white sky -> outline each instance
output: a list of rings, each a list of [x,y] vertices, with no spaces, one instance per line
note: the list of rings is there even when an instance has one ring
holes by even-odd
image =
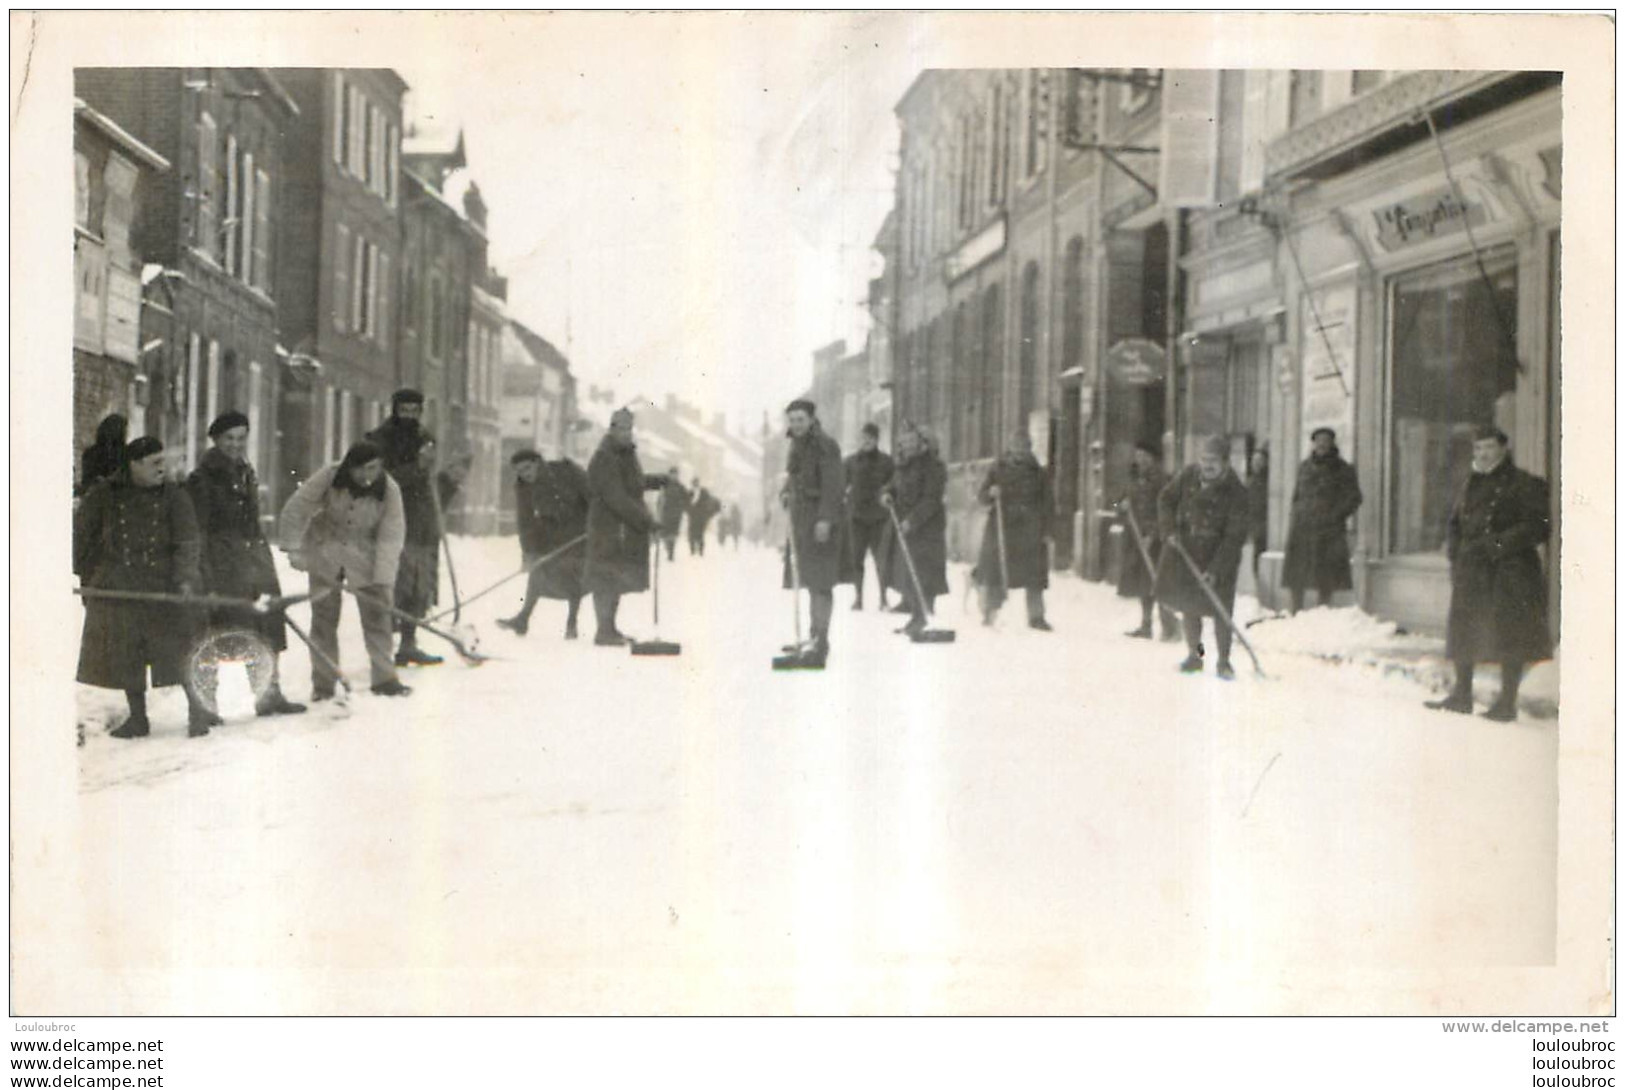
[[[754,423],[810,383],[812,350],[839,336],[860,347],[868,320],[860,305],[880,260],[869,248],[891,202],[897,131],[892,108],[918,71],[901,22],[844,14],[824,18],[735,15],[622,17],[579,15],[514,17],[506,33],[535,36],[524,66],[481,58],[487,46],[458,27],[400,72],[411,85],[407,118],[427,128],[464,127],[470,172],[489,205],[492,263],[510,278],[510,312],[563,347],[569,317],[574,371],[586,381],[613,385],[618,396],[677,394]]]

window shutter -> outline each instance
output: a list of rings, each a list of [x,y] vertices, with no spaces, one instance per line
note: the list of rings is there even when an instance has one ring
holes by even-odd
[[[377,286],[376,291],[377,327],[377,340],[381,348],[389,349],[389,330],[390,300],[393,288],[393,283],[390,276],[390,263],[388,254],[379,249],[377,253]]]
[[[354,238],[351,279],[350,321],[352,330],[357,334],[364,335],[366,330],[362,308],[366,286],[366,240],[357,232]]]
[[[376,340],[377,330],[378,260],[379,250],[369,242],[365,244],[364,254],[366,277],[366,289],[363,302],[366,334]]]
[[[1171,208],[1205,207],[1214,204],[1216,193],[1219,70],[1171,70],[1165,70],[1163,82],[1163,116],[1159,192],[1162,205]]]
[[[252,285],[271,294],[270,239],[270,190],[268,173],[264,170],[256,170],[255,176],[254,216],[255,226],[253,238],[254,250],[252,257]]]
[[[214,259],[218,253],[217,220],[215,202],[217,187],[217,130],[211,115],[204,113],[198,125],[198,175],[195,187],[196,229],[195,246],[203,253]]]
[[[224,229],[224,269],[232,275],[238,271],[237,260],[239,253],[239,231],[242,221],[238,214],[240,198],[237,142],[234,134],[228,133],[226,141],[226,170],[224,216],[227,225]],[[238,222],[230,223],[234,218]]]
[[[349,273],[351,259],[350,232],[344,224],[338,224],[336,228],[336,241],[333,258],[330,262],[334,272],[334,293],[332,311],[333,326],[341,333],[349,329],[350,298]]]
[[[242,239],[239,276],[246,283],[253,284],[254,270],[254,249],[257,244],[257,232],[260,226],[257,220],[257,195],[255,189],[256,180],[252,153],[244,153],[241,174],[242,209],[240,214]]]
[[[333,148],[334,161],[342,168],[345,164],[346,159],[347,115],[347,88],[342,72],[337,72],[334,77]]]

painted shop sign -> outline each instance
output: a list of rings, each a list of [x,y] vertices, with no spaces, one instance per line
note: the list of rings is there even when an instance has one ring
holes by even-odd
[[[1143,386],[1152,384],[1163,377],[1166,369],[1166,352],[1161,345],[1143,338],[1130,338],[1118,342],[1107,351],[1107,363],[1109,373],[1115,380],[1131,385]]]
[[[1451,189],[1446,187],[1374,210],[1379,244],[1389,252],[1464,230],[1469,220],[1474,227],[1485,223],[1486,215],[1483,206],[1460,201]]]
[[[1005,246],[1006,225],[1004,217],[1000,217],[944,260],[945,277],[950,281],[955,280],[1001,252]]]

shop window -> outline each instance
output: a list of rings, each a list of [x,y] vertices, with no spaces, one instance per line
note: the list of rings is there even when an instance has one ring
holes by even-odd
[[[1391,358],[1390,549],[1397,554],[1438,552],[1443,549],[1450,508],[1470,468],[1473,430],[1489,422],[1513,433],[1512,407],[1517,381],[1514,322],[1517,310],[1515,256],[1508,250],[1486,256],[1483,274],[1471,257],[1426,269],[1393,281],[1390,304]]]

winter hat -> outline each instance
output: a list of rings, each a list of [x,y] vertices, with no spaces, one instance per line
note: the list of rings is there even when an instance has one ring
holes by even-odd
[[[124,452],[125,462],[132,462],[140,460],[163,451],[164,447],[161,441],[155,437],[149,436],[143,436],[132,441],[125,447]]]
[[[878,438],[880,434],[880,429],[875,423],[870,422],[863,425],[861,430],[864,435]]]
[[[1200,449],[1201,454],[1224,458],[1228,456],[1230,447],[1226,438],[1221,435],[1213,435],[1203,440]]]
[[[1492,424],[1483,424],[1475,428],[1473,434],[1474,442],[1495,439],[1503,446],[1509,445],[1509,439],[1505,432]]]
[[[391,398],[392,408],[404,404],[423,404],[425,400],[424,395],[415,389],[403,388],[396,391]]]
[[[809,399],[799,398],[791,401],[787,406],[785,410],[786,414],[797,411],[802,411],[806,413],[810,416],[816,417],[816,404]]]
[[[231,410],[219,415],[209,426],[207,433],[210,439],[217,438],[226,431],[239,427],[247,428],[251,425],[249,419],[243,412]]]
[[[544,460],[542,455],[538,452],[532,449],[523,449],[514,453],[510,459],[510,464],[516,467],[528,462],[541,462]]]
[[[612,426],[624,423],[628,425],[632,424],[634,419],[634,414],[627,408],[623,407],[614,411],[611,415],[610,422]]]
[[[1333,428],[1322,426],[1313,430],[1310,435],[1312,441],[1322,434],[1326,434],[1335,444],[1336,438],[1336,434]]]
[[[377,444],[365,438],[356,442],[348,449],[341,462],[341,469],[346,470],[360,467],[374,460],[378,460],[384,457],[383,449]]]

